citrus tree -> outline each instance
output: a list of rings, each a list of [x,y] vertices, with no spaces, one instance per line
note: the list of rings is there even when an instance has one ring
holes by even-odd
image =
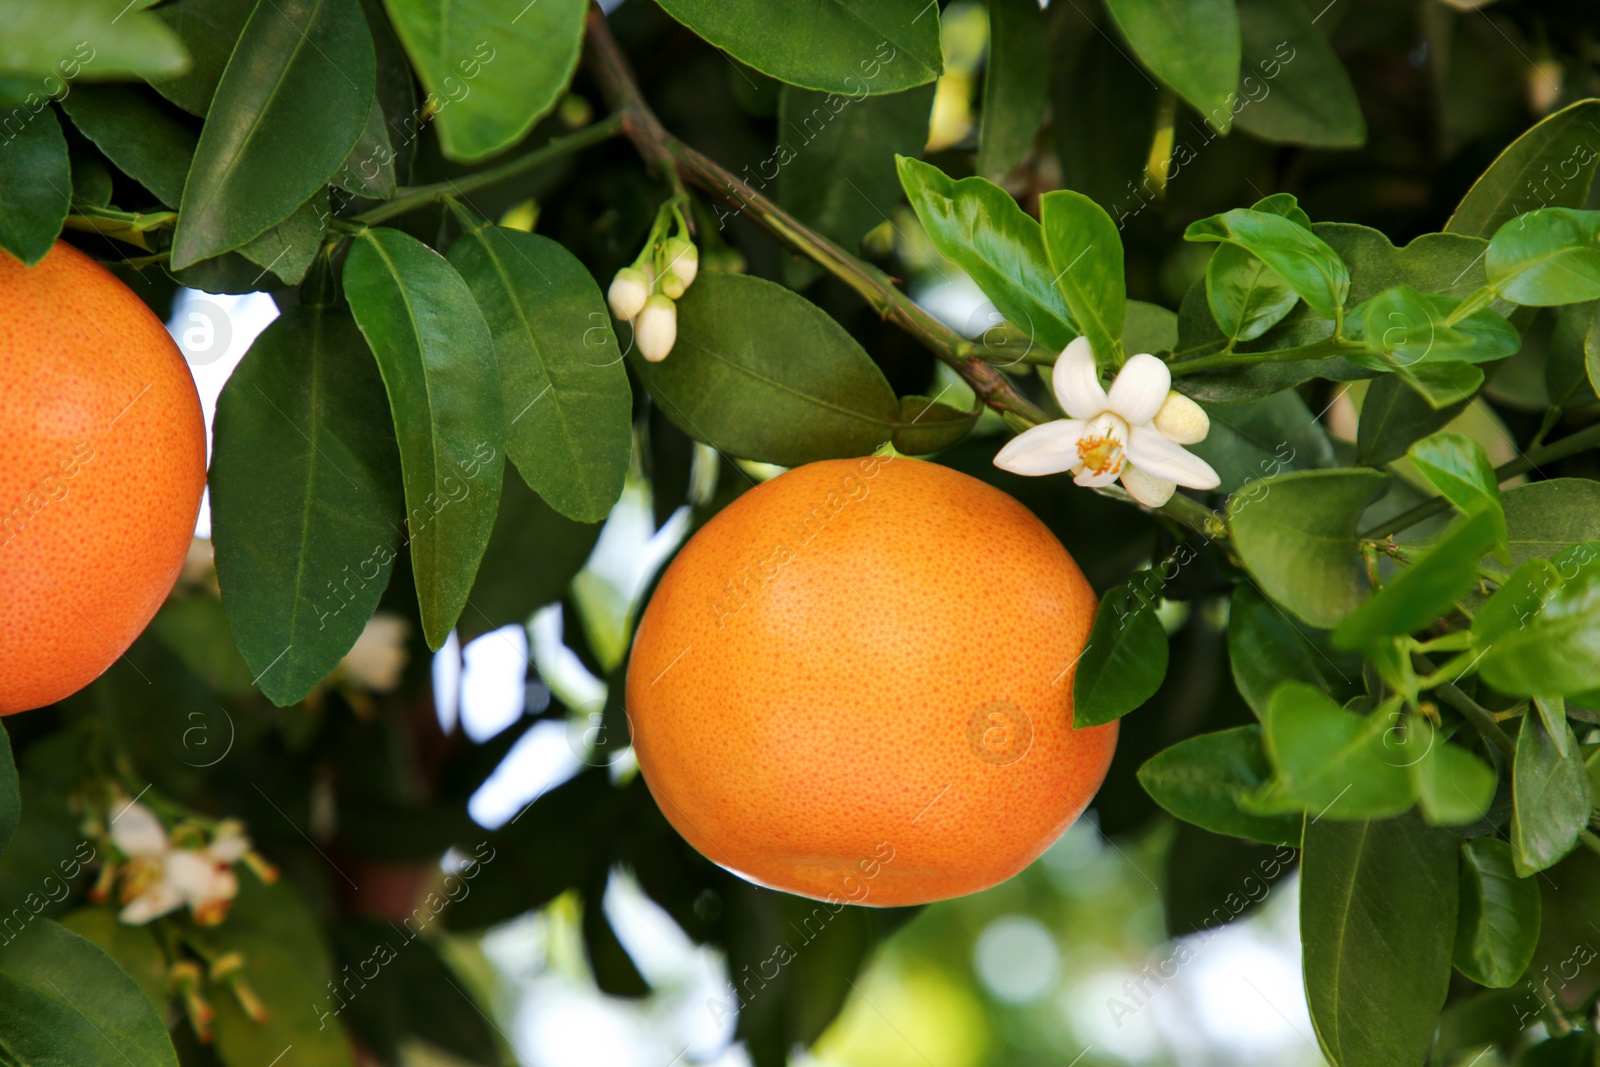
[[[208,462],[214,570],[201,544],[168,597],[178,557],[104,512],[52,536],[53,515],[173,488],[184,457],[116,467],[112,426],[60,462],[31,448],[55,407],[0,407],[0,586],[101,581],[126,589],[127,640],[72,653],[32,598],[9,602],[0,647],[0,708],[0,750],[0,1063],[266,1066],[396,1063],[419,1042],[484,1065],[517,1055],[494,1022],[482,966],[446,941],[555,904],[576,914],[593,979],[615,997],[651,991],[600,906],[612,871],[625,869],[692,939],[726,955],[740,1040],[755,1064],[780,1064],[827,1029],[876,945],[927,901],[1005,877],[979,834],[948,849],[979,880],[885,896],[797,897],[744,880],[654,795],[630,754],[630,694],[678,662],[652,646],[648,678],[627,684],[632,633],[651,593],[585,566],[618,502],[686,534],[814,461],[937,465],[1010,493],[1052,530],[1094,588],[1054,710],[917,709],[969,740],[983,775],[1027,772],[1030,740],[1068,729],[1121,739],[1092,809],[1113,839],[1174,827],[1163,889],[1174,936],[1241,916],[1240,881],[1297,870],[1305,992],[1321,1055],[1336,1066],[1595,1063],[1600,841],[1591,829],[1600,765],[1600,212],[1587,207],[1600,152],[1595,14],[1557,3],[1234,0],[974,3],[634,0],[605,12],[576,0],[5,0],[0,60],[0,378],[14,404],[49,371],[53,398],[83,387],[52,346],[88,322],[112,368],[135,328],[97,272],[37,274],[87,252],[165,321],[177,292],[270,293],[278,311],[221,390]],[[535,676],[520,720],[476,742],[437,707],[430,660],[556,604],[565,648],[605,685],[603,698]],[[954,575],[984,609],[1007,610],[1017,523],[1006,502],[963,511],[958,536],[905,510],[882,568]],[[535,720],[567,720],[580,770],[490,831],[473,822],[467,803]],[[939,647],[956,670],[1019,677],[1062,632],[1019,620]],[[188,355],[227,347],[227,317],[192,300],[173,324]],[[714,622],[755,613],[776,566],[713,591]],[[858,788],[882,789],[895,775],[836,754]],[[994,841],[1038,813],[992,806]],[[161,511],[188,530],[198,482]],[[1103,768],[1060,771],[1087,797]],[[760,645],[734,666],[759,684]],[[893,692],[893,655],[870,684]]]

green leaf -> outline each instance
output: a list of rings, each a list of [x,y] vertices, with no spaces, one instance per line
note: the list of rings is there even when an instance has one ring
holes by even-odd
[[[1279,687],[1270,699],[1262,726],[1265,747],[1275,774],[1262,788],[1244,799],[1245,809],[1263,814],[1306,811],[1317,819],[1349,820],[1395,816],[1410,809],[1416,798],[1404,745],[1405,731],[1397,729],[1398,717],[1382,709],[1364,717],[1336,705],[1321,689],[1293,681]]]
[[[1175,816],[1213,832],[1273,844],[1297,845],[1299,841],[1302,819],[1297,814],[1259,815],[1241,808],[1240,798],[1259,789],[1272,775],[1257,726],[1251,725],[1195,736],[1157,753],[1140,768],[1137,775],[1142,786],[1158,804]]]
[[[1236,549],[1265,594],[1313,626],[1329,630],[1366,599],[1368,586],[1357,549],[1356,528],[1364,509],[1388,489],[1388,477],[1376,471],[1349,470],[1294,472],[1259,481],[1228,498],[1229,525]]]
[[[387,199],[393,196],[396,184],[395,152],[389,137],[380,95],[375,94],[362,133],[335,174],[329,179],[332,184],[354,196],[375,199]]]
[[[193,596],[180,598],[169,598],[152,621],[150,629],[194,675],[203,679],[220,695],[239,697],[247,695],[253,687],[255,675],[237,648],[222,602],[209,596]]]
[[[1551,404],[1564,409],[1577,409],[1593,404],[1597,398],[1591,377],[1600,377],[1600,313],[1600,300],[1565,306],[1560,312],[1549,339],[1546,357],[1546,384]]]
[[[905,455],[920,456],[929,455],[952,447],[966,437],[984,411],[981,405],[972,411],[966,412],[921,396],[912,395],[899,398],[899,426],[895,430],[891,441],[897,451]]]
[[[747,275],[707,272],[678,301],[678,338],[670,357],[658,364],[630,357],[642,383],[670,420],[687,434],[733,456],[793,466],[819,459],[869,454],[900,427],[898,400],[880,370],[847,332],[812,303],[775,283]]]
[[[1424,294],[1402,284],[1381,292],[1350,311],[1346,334],[1351,340],[1364,341],[1374,356],[1351,357],[1379,371],[1401,366],[1415,370],[1420,363],[1450,361],[1487,362],[1514,354],[1521,348],[1521,335],[1507,320],[1489,309],[1481,310],[1452,325],[1446,319],[1461,302],[1445,293]]]
[[[1073,686],[1073,728],[1080,729],[1112,722],[1140,706],[1156,692],[1166,674],[1169,642],[1155,611],[1160,588],[1156,582],[1140,582],[1138,574],[1128,583],[1112,588],[1100,601],[1086,647],[1075,670]]]
[[[1463,361],[1450,360],[1439,362],[1424,362],[1413,366],[1396,368],[1394,373],[1427,404],[1437,410],[1450,408],[1469,400],[1483,384],[1485,376],[1481,368]]]
[[[1512,775],[1514,806],[1510,831],[1515,872],[1524,878],[1554,865],[1576,847],[1579,834],[1587,828],[1593,805],[1587,772],[1580,748],[1569,724],[1562,724],[1567,733],[1565,745],[1559,745],[1537,714],[1524,715],[1518,736]]]
[[[326,188],[319,188],[308,201],[295,210],[288,218],[270,227],[238,249],[238,254],[262,268],[251,284],[258,284],[270,272],[287,285],[296,285],[302,281],[321,249],[331,216]]]
[[[1236,585],[1230,604],[1227,639],[1231,671],[1237,688],[1258,718],[1263,718],[1273,692],[1285,682],[1298,681],[1318,688],[1340,704],[1359,692],[1362,670],[1360,657],[1332,647],[1325,631],[1309,629],[1262,596],[1249,581]]]
[[[184,183],[198,141],[197,135],[153,93],[139,86],[108,86],[80,85],[60,101],[76,127],[98,147],[112,163],[155,195],[163,204],[174,208],[180,203]]]
[[[1166,91],[1128,55],[1126,47],[1104,28],[1096,5],[1079,4],[1049,12],[1054,31],[1051,47],[1055,74],[1051,80],[1050,139],[1060,171],[1059,186],[1083,192],[1113,214],[1120,229],[1151,208],[1153,215],[1165,209],[1146,170]],[[1193,151],[1180,142],[1180,151]]]
[[[1211,464],[1219,475],[1221,491],[1231,493],[1252,482],[1289,470],[1333,466],[1333,448],[1323,427],[1296,392],[1285,391],[1252,403],[1232,405],[1203,405],[1211,420],[1211,428],[1205,440],[1187,448]]]
[[[383,0],[394,27],[438,115],[439,143],[447,159],[474,163],[516,144],[558,103],[573,75],[582,43],[587,5],[581,0],[497,0],[467,5],[433,3],[428,0]]]
[[[1026,213],[1009,194],[984,178],[974,177],[953,181],[933,166],[905,156],[896,157],[901,181],[912,206],[936,249],[967,272],[1005,318],[1050,350],[1059,353],[1078,333],[1061,293],[1056,288],[1039,223]]]
[[[218,404],[210,481],[218,577],[233,636],[261,690],[280,707],[300,701],[335,668],[360,635],[387,586],[401,540],[402,494],[399,464],[379,371],[352,317],[340,309],[290,306],[258,337],[223,389]]]
[[[66,914],[60,921],[63,927],[96,945],[109,956],[135,981],[157,1011],[165,1013],[172,995],[167,982],[169,963],[165,951],[157,939],[153,927],[129,926],[119,921],[114,908],[102,905],[83,905]]]
[[[1057,190],[1044,194],[1040,200],[1042,240],[1054,281],[1073,319],[1090,342],[1097,361],[1102,367],[1122,365],[1121,338],[1125,316],[1126,296],[1121,236],[1108,214],[1090,198],[1071,190]]]
[[[1186,3],[1171,3],[1164,0],[1107,0],[1108,11],[1142,63],[1205,117],[1219,132],[1227,133],[1233,121],[1233,91],[1238,83],[1240,63],[1240,23],[1234,0],[1190,0]]]
[[[1513,487],[1503,491],[1502,500],[1507,522],[1509,546],[1513,565],[1518,566],[1530,559],[1552,557],[1576,543],[1600,540],[1600,482],[1585,478],[1555,478]]]
[[[372,39],[357,0],[278,0],[257,6],[240,38],[237,54],[250,59],[228,64],[211,103],[184,189],[171,259],[174,270],[236,248],[295,213],[334,173],[364,129],[376,81]]]
[[[1170,352],[1178,344],[1178,322],[1176,313],[1159,305],[1131,299],[1127,304],[1122,336],[1123,350],[1128,353],[1151,353]]]
[[[1324,148],[1354,148],[1366,143],[1367,129],[1356,93],[1341,62],[1303,5],[1272,0],[1237,0],[1244,63],[1234,104],[1236,126],[1262,140]]]
[[[1457,923],[1458,867],[1456,838],[1447,831],[1426,826],[1413,815],[1398,819],[1369,822],[1338,822],[1326,819],[1306,825],[1301,862],[1300,921],[1306,991],[1311,1016],[1321,1049],[1334,1067],[1422,1064],[1427,1057],[1449,985],[1452,945]]]
[[[1437,410],[1403,379],[1395,375],[1382,375],[1373,381],[1362,400],[1358,432],[1356,458],[1363,465],[1381,466],[1403,457],[1413,442],[1444,427],[1465,408],[1465,400]]]
[[[1431,825],[1456,826],[1477,822],[1486,815],[1494,799],[1498,782],[1495,770],[1465,748],[1447,743],[1424,717],[1414,716],[1408,721],[1408,732],[1420,734],[1428,746],[1423,756],[1408,765],[1422,815]]]
[[[1507,694],[1522,696],[1576,695],[1600,688],[1600,543],[1589,542],[1571,547],[1549,561],[1532,560],[1522,565],[1482,608],[1472,627],[1474,645],[1483,652],[1479,667],[1483,679]]]
[[[621,493],[632,449],[632,394],[604,299],[592,276],[572,254],[547,237],[485,225],[469,231],[452,245],[448,257],[473,293],[493,336],[506,415],[505,451],[529,485],[562,514],[584,523],[603,520]]]
[[[292,1045],[295,1067],[352,1067],[353,1055],[344,1030],[334,1018],[345,998],[335,999],[329,987],[334,976],[328,952],[311,912],[285,880],[266,887],[250,874],[240,872],[240,890],[223,925],[214,929],[214,948],[239,952],[245,960],[244,976],[270,1015],[264,1024],[249,1019],[234,997],[221,990],[209,997],[216,1011],[216,1051],[225,1064],[266,1065]],[[402,928],[409,932],[416,923],[408,923]]]
[[[1045,115],[1051,70],[1049,29],[1040,6],[1033,0],[992,0],[988,7],[990,27],[989,50],[985,65],[977,169],[979,175],[1001,181],[1030,152]]]
[[[1513,852],[1510,844],[1489,836],[1460,842],[1460,901],[1453,957],[1454,966],[1470,980],[1489,988],[1509,988],[1518,982],[1533,959],[1541,924],[1540,892],[1535,881],[1518,877],[1514,868]]]
[[[1568,722],[1566,716],[1564,697],[1558,696],[1534,696],[1532,700],[1533,707],[1542,720],[1546,732],[1555,744],[1558,754],[1564,757],[1568,754],[1567,742],[1568,738]]]
[[[1321,238],[1282,215],[1251,209],[1235,209],[1190,224],[1184,234],[1186,240],[1197,242],[1220,242],[1232,244],[1254,254],[1269,266],[1318,314],[1327,319],[1337,318],[1350,290],[1350,273],[1338,254]]]
[[[178,1060],[160,1015],[137,985],[110,956],[89,941],[49,919],[38,918],[26,924],[21,934],[9,940],[0,956],[0,1046],[10,1063],[67,1067],[100,1067],[125,1060],[143,1067],[177,1067]]]
[[[202,117],[206,115],[225,68],[244,27],[256,5],[235,0],[170,0],[151,9],[151,13],[177,35],[191,59],[188,69],[180,73],[150,75],[147,80],[158,93],[187,112]]]
[[[1488,238],[1515,216],[1539,207],[1582,207],[1586,201],[1598,158],[1590,143],[1595,123],[1600,121],[1600,100],[1581,100],[1539,121],[1504,150],[1468,191],[1444,227],[1447,232]],[[1552,183],[1546,175],[1552,170],[1561,180]]]
[[[17,828],[21,812],[20,785],[6,729],[0,726],[0,853],[4,853]]]
[[[1526,306],[1551,306],[1581,302],[1600,298],[1600,212],[1563,208],[1543,208],[1523,213],[1501,226],[1490,242],[1486,260],[1486,279],[1498,297]]]
[[[1410,448],[1408,455],[1416,469],[1462,514],[1490,513],[1497,530],[1497,540],[1503,547],[1507,534],[1505,517],[1495,473],[1482,446],[1467,435],[1451,432],[1439,432],[1419,441]]]
[[[94,80],[179,74],[189,63],[182,43],[156,18],[146,11],[132,11],[126,0],[76,0],[68,5],[49,0],[8,0],[5,9],[6,32],[0,43],[0,78],[15,78],[35,82],[45,77]]]
[[[848,5],[831,0],[657,0],[661,7],[673,18],[736,59],[780,81],[810,89],[852,95],[892,93],[933,81],[943,70],[938,9],[916,0],[859,0]]]
[[[1207,300],[1215,320],[1225,336],[1237,342],[1253,340],[1280,321],[1293,307],[1299,298],[1280,276],[1256,256],[1238,245],[1222,244],[1215,251],[1208,265],[1205,280]]]
[[[786,86],[781,89],[777,145],[773,158],[778,167],[777,202],[800,220],[850,250],[858,250],[862,236],[888,219],[885,209],[898,202],[900,187],[895,157],[920,155],[927,140],[934,91],[932,85],[894,94],[858,99]],[[806,267],[799,280],[811,281],[822,269],[807,261],[794,263]]]
[[[501,491],[504,426],[498,367],[492,337],[466,283],[445,259],[406,233],[380,227],[364,232],[352,247],[343,270],[345,292],[357,322],[378,362],[393,415],[405,488],[409,541],[423,627],[430,649],[441,647],[462,610],[493,525]]]
[[[67,144],[53,109],[46,108],[28,119],[21,131],[0,146],[0,247],[30,267],[36,264],[49,252],[62,228],[71,200],[71,172]]]
[[[1504,525],[1497,511],[1481,510],[1456,520],[1422,558],[1401,568],[1378,593],[1344,619],[1334,633],[1334,643],[1347,648],[1365,647],[1392,637],[1413,633],[1451,610],[1458,600],[1471,591],[1478,581],[1478,563],[1498,542]]]

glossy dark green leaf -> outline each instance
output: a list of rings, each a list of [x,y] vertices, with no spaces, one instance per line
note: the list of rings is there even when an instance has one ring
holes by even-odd
[[[898,401],[879,368],[841,326],[809,301],[776,284],[751,276],[710,272],[697,279],[678,304],[678,337],[668,359],[654,364],[629,356],[643,384],[670,420],[687,434],[732,456],[794,466],[811,460],[867,454],[891,437],[900,424]]]
[[[142,87],[79,85],[61,102],[74,124],[122,171],[142,184],[164,204],[174,208],[180,203],[183,186],[198,138],[157,95]]]
[[[1578,695],[1600,688],[1600,542],[1586,542],[1565,550],[1546,563],[1533,559],[1519,567],[1481,610],[1473,625],[1473,642],[1483,653],[1478,667],[1483,678],[1502,692],[1520,696]]]
[[[305,306],[289,308],[258,337],[219,397],[210,481],[218,577],[234,638],[261,690],[280,707],[300,701],[330,673],[357,640],[387,586],[400,543],[403,508],[399,462],[378,367],[349,313],[339,310]]]
[[[365,127],[375,82],[373,42],[357,0],[280,0],[258,5],[242,32],[237,53],[249,59],[229,64],[215,92],[185,186],[171,253],[175,270],[240,246],[291,215],[334,174]]]
[[[1495,770],[1466,748],[1448,743],[1427,720],[1415,715],[1409,721],[1404,735],[1408,745],[1399,748],[1408,764],[1421,813],[1431,825],[1458,826],[1474,823],[1485,817],[1495,797],[1498,781]],[[1420,758],[1413,758],[1413,746],[1426,746]]]
[[[1272,776],[1257,726],[1244,726],[1195,736],[1159,752],[1138,769],[1138,777],[1142,786],[1158,804],[1175,816],[1216,833],[1246,838],[1270,844],[1299,844],[1302,818],[1297,814],[1258,815],[1240,808],[1240,797],[1255,792]]]
[[[1305,983],[1312,1021],[1322,1051],[1334,1067],[1421,1064],[1427,1057],[1449,985],[1451,953],[1457,922],[1459,882],[1456,837],[1447,831],[1427,826],[1414,816],[1382,821],[1342,822],[1326,819],[1307,824],[1301,858],[1300,921]]]
[[[47,107],[27,119],[20,132],[0,146],[0,247],[31,267],[45,256],[60,233],[70,205],[72,182],[67,144],[54,110]]]
[[[1493,548],[1503,533],[1503,523],[1498,511],[1483,509],[1457,520],[1421,558],[1401,568],[1378,593],[1344,619],[1335,632],[1333,641],[1347,648],[1362,647],[1387,638],[1413,633],[1446,613],[1478,583],[1478,562]]]
[[[505,453],[529,485],[562,514],[584,523],[603,519],[621,494],[632,448],[631,391],[604,297],[587,269],[558,243],[542,236],[485,225],[468,232],[451,246],[449,258],[475,296],[495,342],[506,420]]]
[[[857,98],[785,86],[781,91],[774,162],[779,166],[777,202],[805,223],[853,252],[868,231],[883,223],[899,198],[900,188],[895,156],[919,157],[927,140],[934,91],[931,85],[884,96]],[[805,280],[821,270],[807,261]]]
[[[897,159],[901,182],[915,212],[936,248],[968,273],[1005,318],[1052,351],[1059,351],[1078,334],[1061,293],[1056,288],[1039,223],[1026,213],[1011,196],[988,180],[976,177],[953,181],[937,168],[906,156]]]
[[[237,0],[170,0],[154,7],[151,12],[176,34],[190,58],[190,65],[182,73],[148,76],[147,81],[165,98],[191,114],[205,116],[235,45],[255,5]]]
[[[1193,0],[1187,3],[1170,3],[1163,0],[1107,0],[1107,8],[1141,62],[1222,132],[1227,132],[1233,123],[1233,92],[1240,77],[1240,24],[1234,0]]]
[[[1178,316],[1167,308],[1144,301],[1131,300],[1127,302],[1122,338],[1124,351],[1129,354],[1170,352],[1178,343]]]
[[[1530,559],[1553,557],[1571,545],[1600,539],[1600,482],[1585,478],[1555,478],[1513,487],[1502,492],[1502,502],[1507,521],[1509,545],[1513,567]]]
[[[1205,441],[1187,447],[1213,466],[1221,480],[1220,491],[1230,493],[1253,482],[1290,470],[1319,468],[1334,465],[1333,448],[1323,427],[1296,392],[1285,391],[1258,401],[1234,405],[1204,405],[1212,423]]]
[[[1260,336],[1284,317],[1299,299],[1298,295],[1279,275],[1253,254],[1238,245],[1222,244],[1216,249],[1208,266],[1205,280],[1207,299],[1214,318],[1224,335],[1237,341],[1248,341]]]
[[[1250,582],[1236,585],[1230,604],[1227,638],[1231,671],[1236,687],[1259,719],[1264,716],[1273,692],[1285,682],[1296,681],[1317,687],[1341,704],[1360,689],[1362,665],[1359,657],[1331,646],[1327,632],[1306,627],[1261,595]]]
[[[1354,148],[1365,143],[1367,130],[1360,104],[1345,68],[1303,5],[1265,0],[1237,0],[1242,43],[1242,68],[1234,108],[1237,127],[1266,141],[1329,148]]]
[[[252,284],[271,287],[271,280],[264,280],[269,273],[276,276],[286,285],[295,285],[301,282],[320,252],[331,216],[326,188],[319,188],[310,199],[282,221],[270,227],[240,247],[237,253],[261,268]]]
[[[1402,367],[1414,369],[1421,363],[1450,361],[1487,362],[1514,354],[1521,346],[1521,335],[1507,320],[1490,310],[1481,310],[1452,325],[1446,320],[1460,302],[1447,294],[1421,293],[1406,285],[1397,285],[1376,295],[1350,311],[1346,334],[1351,340],[1364,341],[1373,356],[1363,357],[1375,369]]]
[[[933,81],[943,70],[938,9],[914,0],[863,0],[849,5],[823,0],[657,0],[665,11],[704,39],[749,66],[783,82],[815,90],[853,95],[891,93]]]
[[[268,1064],[292,1045],[291,1057],[302,1067],[352,1067],[353,1057],[348,1038],[334,1015],[343,1001],[328,990],[334,972],[314,916],[286,880],[265,887],[253,875],[240,870],[240,891],[223,926],[217,929],[216,941],[244,956],[247,979],[270,1016],[263,1024],[248,1018],[234,997],[219,992],[209,997],[216,1012],[215,1048],[227,1064]],[[407,931],[418,925],[414,920],[400,927]]]
[[[1121,344],[1126,304],[1126,292],[1121,235],[1106,211],[1088,197],[1071,190],[1055,190],[1040,197],[1042,240],[1055,283],[1074,321],[1091,343],[1097,361],[1102,367],[1121,365]]]
[[[447,158],[468,162],[483,159],[516,144],[558,103],[575,70],[582,42],[587,5],[581,0],[497,0],[469,5],[438,4],[422,0],[385,0],[385,7],[423,85],[437,110],[440,144]]]
[[[1600,300],[1563,307],[1549,338],[1546,354],[1546,385],[1551,404],[1566,409],[1582,408],[1595,403],[1597,398],[1592,378],[1591,365],[1600,373]]]
[[[1510,834],[1516,873],[1523,878],[1552,866],[1576,847],[1579,833],[1587,829],[1593,806],[1588,775],[1579,746],[1568,725],[1563,725],[1568,734],[1565,745],[1558,745],[1537,714],[1524,715],[1518,736],[1512,776],[1514,805]]]
[[[20,817],[21,810],[20,785],[8,737],[4,729],[0,727],[0,853],[4,852],[16,830]]]
[[[375,95],[362,133],[350,150],[344,162],[330,179],[331,184],[354,196],[385,200],[394,194],[396,183],[395,153],[389,134],[381,101]]]
[[[1051,43],[1048,26],[1039,5],[1031,0],[994,0],[989,6],[990,38],[984,76],[983,104],[977,162],[978,174],[996,181],[1004,178],[1029,153],[1044,117],[1049,88]]]
[[[1135,218],[1156,216],[1165,209],[1157,184],[1146,172],[1166,90],[1131,57],[1095,5],[1079,4],[1049,12],[1056,31],[1051,41],[1052,55],[1050,134],[1061,176],[1060,185],[1087,194],[1114,216],[1119,228],[1126,228]]]
[[[170,964],[153,928],[127,925],[119,921],[113,907],[90,905],[79,906],[61,918],[61,925],[73,933],[93,943],[114,960],[135,981],[158,1012],[166,1012],[172,994],[166,981]]]
[[[1373,381],[1362,400],[1357,441],[1357,460],[1362,464],[1380,466],[1401,458],[1413,442],[1443,427],[1460,413],[1465,405],[1464,401],[1437,410],[1402,379],[1394,375],[1382,375]]]
[[[1140,582],[1137,575],[1132,583],[1116,586],[1101,599],[1087,644],[1075,670],[1073,686],[1073,728],[1084,728],[1112,722],[1140,706],[1156,692],[1165,676],[1168,662],[1168,644],[1165,632],[1155,612],[1159,589],[1157,582]]]
[[[188,56],[180,40],[149,12],[132,10],[127,0],[78,0],[66,5],[50,0],[8,0],[5,13],[6,32],[0,44],[0,78],[19,78],[35,83],[46,77],[94,80],[177,74],[187,68]]]
[[[1382,710],[1361,716],[1336,705],[1320,688],[1292,681],[1279,687],[1270,699],[1262,725],[1264,743],[1274,775],[1263,787],[1243,800],[1246,809],[1264,814],[1304,811],[1316,819],[1343,820],[1392,817],[1408,810],[1417,798],[1407,765],[1411,757],[1399,742],[1404,731],[1396,732],[1397,718]]]
[[[1396,368],[1394,374],[1427,404],[1437,410],[1450,409],[1470,399],[1482,387],[1485,377],[1482,368],[1457,359],[1437,362],[1423,362],[1413,366]]]
[[[1504,150],[1468,191],[1444,227],[1447,232],[1489,238],[1505,223],[1520,214],[1544,206],[1581,208],[1586,201],[1598,157],[1592,145],[1594,124],[1600,121],[1600,100],[1580,100],[1541,120]],[[1553,169],[1560,181],[1550,181],[1546,175]]]
[[[1600,212],[1563,208],[1539,208],[1519,215],[1502,225],[1491,240],[1486,259],[1486,278],[1498,297],[1527,306],[1549,306],[1576,303],[1600,298]]]
[[[1229,523],[1235,547],[1263,593],[1315,627],[1331,629],[1368,597],[1368,586],[1358,553],[1355,533],[1362,511],[1388,488],[1388,477],[1376,471],[1350,470],[1294,472],[1259,481],[1229,497]]]
[[[101,948],[50,919],[39,918],[25,924],[20,935],[9,939],[0,955],[0,1046],[11,1063],[57,1067],[100,1067],[125,1061],[144,1067],[177,1067],[178,1060],[160,1015],[138,985]]]
[[[1269,266],[1318,314],[1329,320],[1337,316],[1350,291],[1350,273],[1340,256],[1323,239],[1279,214],[1251,209],[1236,209],[1189,224],[1184,236],[1189,241],[1230,243],[1254,254]]]
[[[398,439],[407,511],[407,530],[425,636],[431,649],[441,647],[462,611],[494,522],[503,472],[504,419],[494,342],[468,286],[444,258],[410,236],[389,228],[367,230],[353,245],[342,272],[346,297],[382,373]]]
[[[896,450],[905,455],[919,456],[928,455],[952,447],[966,437],[982,414],[982,407],[972,411],[963,411],[925,397],[912,395],[900,398],[899,420],[901,424],[894,432],[892,442]]]
[[[1491,836],[1461,841],[1460,870],[1460,902],[1453,958],[1455,967],[1474,982],[1492,988],[1509,988],[1520,979],[1531,961],[1539,937],[1541,913],[1538,884],[1516,876],[1512,846]]]

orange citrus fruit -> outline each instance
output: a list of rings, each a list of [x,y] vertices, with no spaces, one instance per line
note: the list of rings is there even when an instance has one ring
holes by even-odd
[[[151,619],[176,580],[190,544],[205,480],[206,438],[199,400],[188,368],[162,323],[128,287],[79,250],[61,241],[31,269],[0,250],[0,582],[5,610],[0,620],[0,715],[53,703],[85,686],[122,655]]]
[[[818,899],[885,906],[921,903],[974,892],[1013,876],[1049,846],[1084,809],[1104,777],[1115,746],[1117,724],[1073,731],[1072,680],[1098,604],[1072,556],[1034,515],[1010,496],[976,479],[930,462],[871,457],[806,464],[744,493],[694,536],[665,572],[640,622],[627,675],[627,710],[641,770],[662,811],[682,835],[710,860],[759,884]]]

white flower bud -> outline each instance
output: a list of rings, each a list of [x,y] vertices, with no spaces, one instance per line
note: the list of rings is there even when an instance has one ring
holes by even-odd
[[[699,256],[697,247],[685,237],[673,237],[665,243],[663,251],[667,263],[666,271],[680,280],[684,288],[692,284],[698,274]],[[665,279],[663,279],[663,291],[667,291],[665,287]]]
[[[659,288],[661,293],[674,300],[680,298],[684,293],[687,287],[686,283],[675,273],[668,271],[661,278]]]
[[[1153,425],[1163,436],[1180,445],[1190,445],[1204,441],[1209,431],[1209,416],[1197,403],[1176,391],[1171,391],[1152,421]]]
[[[634,322],[638,351],[649,362],[659,362],[665,359],[675,344],[677,324],[676,319],[676,306],[670,298],[660,293],[650,297]]]
[[[612,313],[617,319],[625,321],[633,319],[643,309],[650,294],[650,280],[647,274],[638,268],[630,267],[619,270],[609,288],[607,297]]]

